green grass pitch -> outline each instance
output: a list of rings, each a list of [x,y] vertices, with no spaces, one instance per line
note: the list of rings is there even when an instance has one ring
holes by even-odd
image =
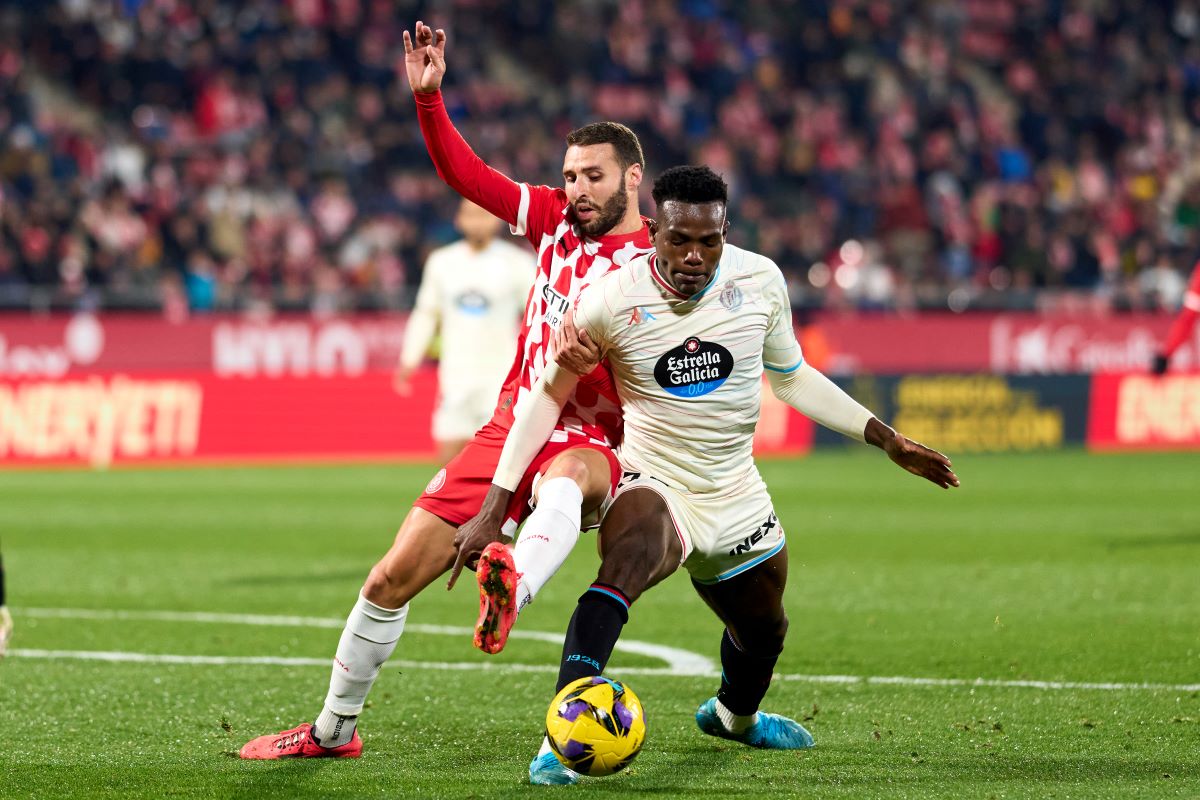
[[[432,469],[414,465],[0,472],[0,533],[16,627],[13,656],[0,663],[0,797],[203,797],[207,798],[644,796],[649,797],[1112,798],[1200,797],[1200,454],[1096,456],[1078,452],[956,458],[963,489],[943,492],[912,478],[865,450],[761,464],[790,540],[789,639],[764,708],[804,718],[819,745],[805,753],[763,753],[700,735],[691,714],[716,689],[713,677],[663,673],[670,663],[654,653],[617,652],[607,674],[628,680],[648,708],[649,734],[645,750],[626,773],[568,788],[528,787],[524,777],[552,691],[559,648],[550,637],[513,639],[501,657],[484,657],[455,629],[472,625],[476,607],[473,580],[449,593],[438,583],[413,603],[409,631],[376,686],[362,720],[366,751],[360,761],[242,762],[232,756],[247,738],[313,719],[321,705],[339,622]],[[715,660],[721,629],[679,574],[636,603],[623,640],[669,646]],[[519,624],[520,630],[560,635],[597,562],[590,534]],[[250,625],[200,614],[304,616],[332,625]],[[82,651],[183,656],[177,663],[86,660]],[[222,663],[228,657],[264,657],[268,664]]]

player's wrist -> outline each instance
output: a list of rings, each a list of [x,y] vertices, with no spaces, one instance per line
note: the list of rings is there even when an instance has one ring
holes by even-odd
[[[499,523],[513,495],[513,492],[497,484],[493,483],[490,487],[479,512],[479,516],[491,522]]]
[[[894,447],[898,438],[897,432],[889,426],[883,423],[876,417],[871,417],[866,424],[864,431],[864,440],[868,444],[890,453],[889,447]]]

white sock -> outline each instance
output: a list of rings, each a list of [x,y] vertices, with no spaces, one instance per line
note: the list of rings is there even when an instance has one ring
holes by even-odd
[[[540,756],[553,752],[551,746],[550,746],[548,737],[544,736],[543,741],[537,755]]]
[[[750,715],[739,715],[735,714],[722,704],[719,698],[716,703],[716,710],[718,717],[728,732],[735,734],[740,734],[753,725],[757,718],[757,713]]]
[[[540,757],[544,755],[554,753],[549,743],[548,737],[544,737],[541,747],[538,752],[537,757]],[[576,773],[568,767],[562,765],[563,769],[574,775],[579,775]]]
[[[372,603],[361,595],[349,615],[336,651],[328,692],[322,712],[315,721],[313,735],[323,747],[337,747],[350,741],[367,695],[382,667],[394,650],[403,630],[408,608],[407,604],[398,610],[386,609]]]
[[[513,549],[514,562],[517,572],[523,574],[518,584],[517,606],[519,610],[532,600],[544,585],[563,564],[579,538],[582,511],[583,493],[571,478],[559,477],[544,481],[539,488],[537,506],[527,520]]]

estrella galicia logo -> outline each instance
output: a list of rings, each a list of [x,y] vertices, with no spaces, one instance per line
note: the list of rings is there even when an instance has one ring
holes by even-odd
[[[456,299],[455,302],[460,312],[474,316],[480,316],[487,313],[491,304],[487,296],[476,290],[468,290],[459,295]]]
[[[731,353],[721,345],[691,337],[680,346],[669,351],[658,359],[654,372],[657,383],[672,395],[687,398],[702,396],[715,390],[723,384],[732,372],[734,362]]]

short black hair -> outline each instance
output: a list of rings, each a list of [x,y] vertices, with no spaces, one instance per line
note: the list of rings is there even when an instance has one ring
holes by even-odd
[[[643,151],[637,135],[628,127],[617,122],[604,121],[587,124],[568,133],[566,140],[568,146],[586,146],[602,144],[612,144],[618,161],[623,171],[635,163],[644,168],[645,162]]]
[[[654,183],[651,196],[660,209],[665,202],[672,200],[690,204],[701,204],[715,202],[727,204],[728,198],[728,188],[723,178],[707,166],[700,165],[673,166],[663,172]]]

